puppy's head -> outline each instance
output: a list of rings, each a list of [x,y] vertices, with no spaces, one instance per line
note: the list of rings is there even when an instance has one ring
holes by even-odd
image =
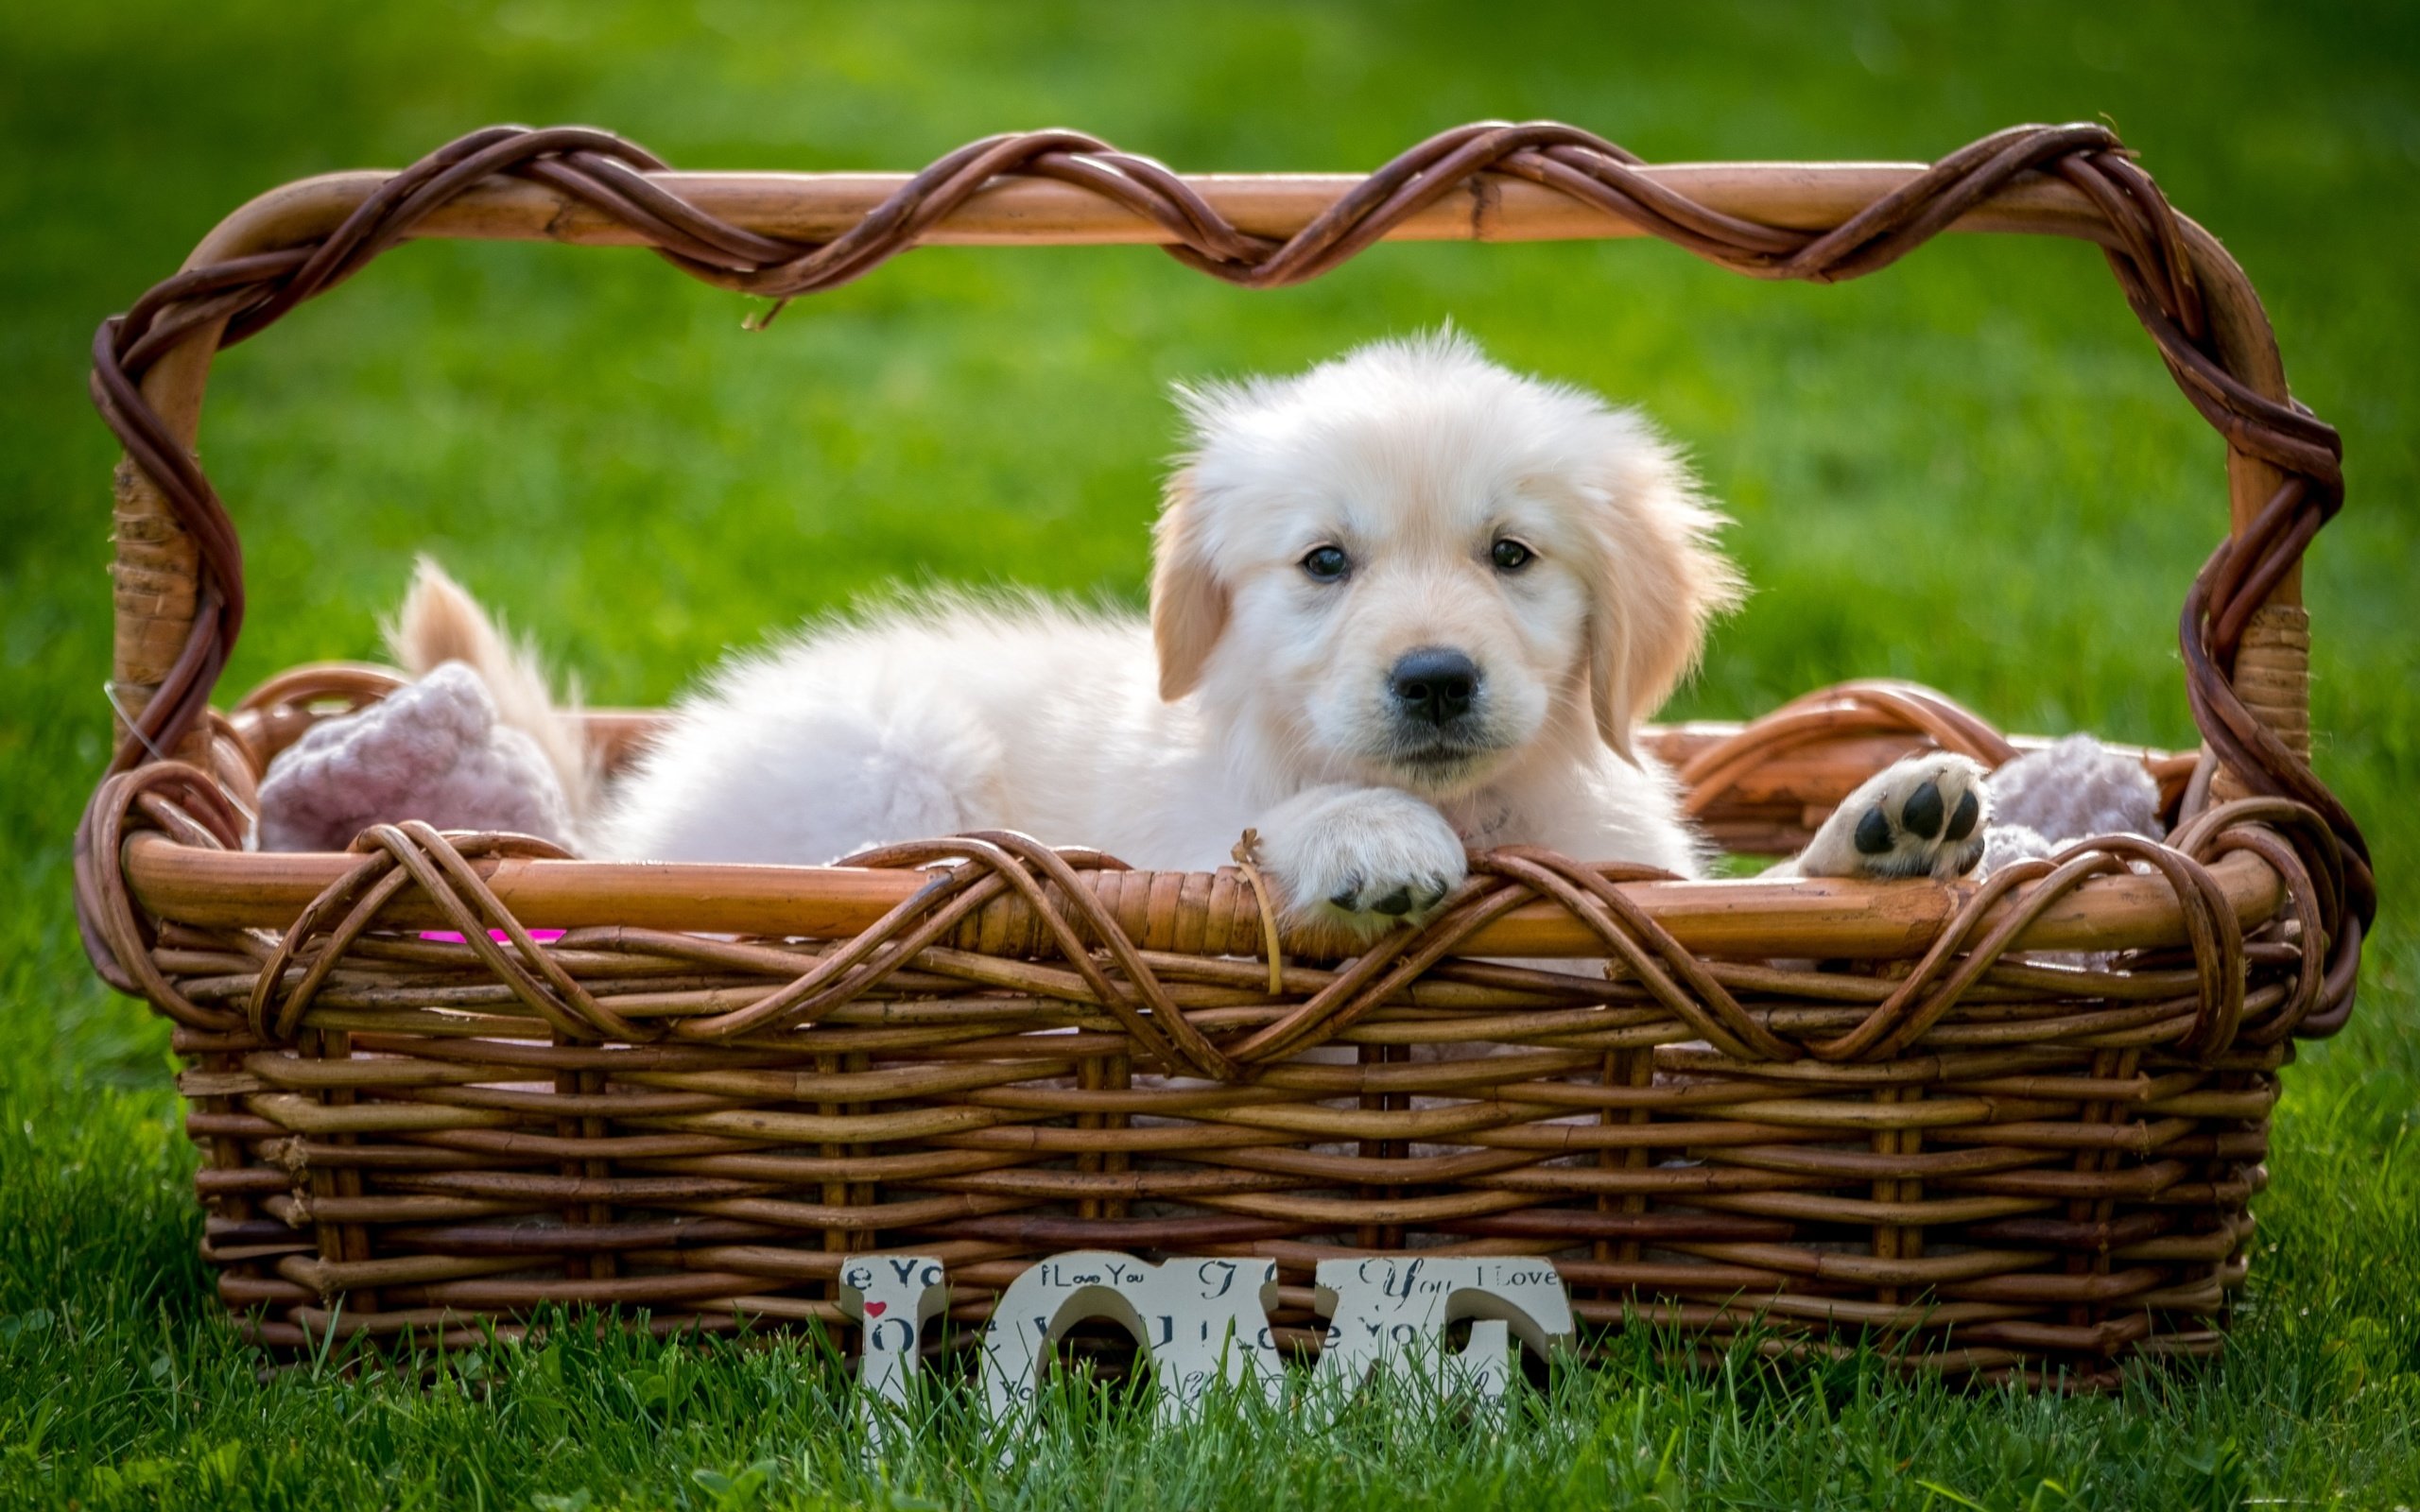
[[[1710,542],[1717,524],[1676,455],[1639,418],[1576,389],[1520,377],[1488,362],[1469,340],[1453,334],[1370,346],[1297,377],[1179,391],[1194,433],[1159,521],[1151,608],[1164,698],[1199,694],[1217,724],[1248,726],[1306,778],[1393,784],[1444,799],[1476,787],[1556,742],[1599,740],[1629,758],[1633,731],[1694,663],[1709,617],[1737,599],[1737,578]]]

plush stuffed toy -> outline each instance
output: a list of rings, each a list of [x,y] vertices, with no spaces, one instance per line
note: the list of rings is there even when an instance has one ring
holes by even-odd
[[[572,816],[561,783],[533,738],[500,723],[490,692],[466,664],[450,661],[361,712],[318,723],[272,762],[259,791],[258,848],[264,850],[339,850],[368,825],[418,818],[442,829],[516,832],[569,847]]]
[[[1986,875],[2016,860],[2049,855],[2077,839],[2110,833],[2132,833],[2156,840],[2164,837],[2157,785],[2139,760],[2104,747],[2090,735],[2075,733],[2009,763],[1991,774],[1987,784],[1992,801],[1985,849],[1977,875]]]

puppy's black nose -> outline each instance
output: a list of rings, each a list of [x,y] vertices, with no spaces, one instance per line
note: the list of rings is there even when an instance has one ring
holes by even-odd
[[[1479,680],[1479,670],[1468,656],[1455,650],[1431,647],[1409,652],[1396,662],[1390,676],[1390,687],[1403,713],[1411,718],[1442,726],[1468,712]]]

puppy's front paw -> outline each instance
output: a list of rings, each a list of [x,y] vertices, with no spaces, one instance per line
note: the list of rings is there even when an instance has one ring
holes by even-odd
[[[1264,857],[1295,914],[1336,919],[1363,933],[1375,933],[1401,921],[1416,921],[1433,909],[1464,880],[1468,866],[1462,841],[1433,806],[1394,788],[1320,788],[1296,796],[1270,813],[1260,827]]]
[[[1904,758],[1858,787],[1831,816],[1798,860],[1800,875],[1889,878],[1929,876],[1945,881],[1970,872],[1982,855],[1989,803],[1982,766],[1967,757],[1943,752]]]

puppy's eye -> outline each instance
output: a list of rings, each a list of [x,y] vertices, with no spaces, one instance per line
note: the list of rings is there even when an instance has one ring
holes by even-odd
[[[1329,582],[1340,580],[1347,574],[1350,564],[1348,556],[1341,548],[1332,545],[1322,545],[1312,550],[1302,559],[1300,565],[1315,581]]]
[[[1520,571],[1533,559],[1534,553],[1523,543],[1509,538],[1495,541],[1492,550],[1492,559],[1496,569],[1508,573]]]

